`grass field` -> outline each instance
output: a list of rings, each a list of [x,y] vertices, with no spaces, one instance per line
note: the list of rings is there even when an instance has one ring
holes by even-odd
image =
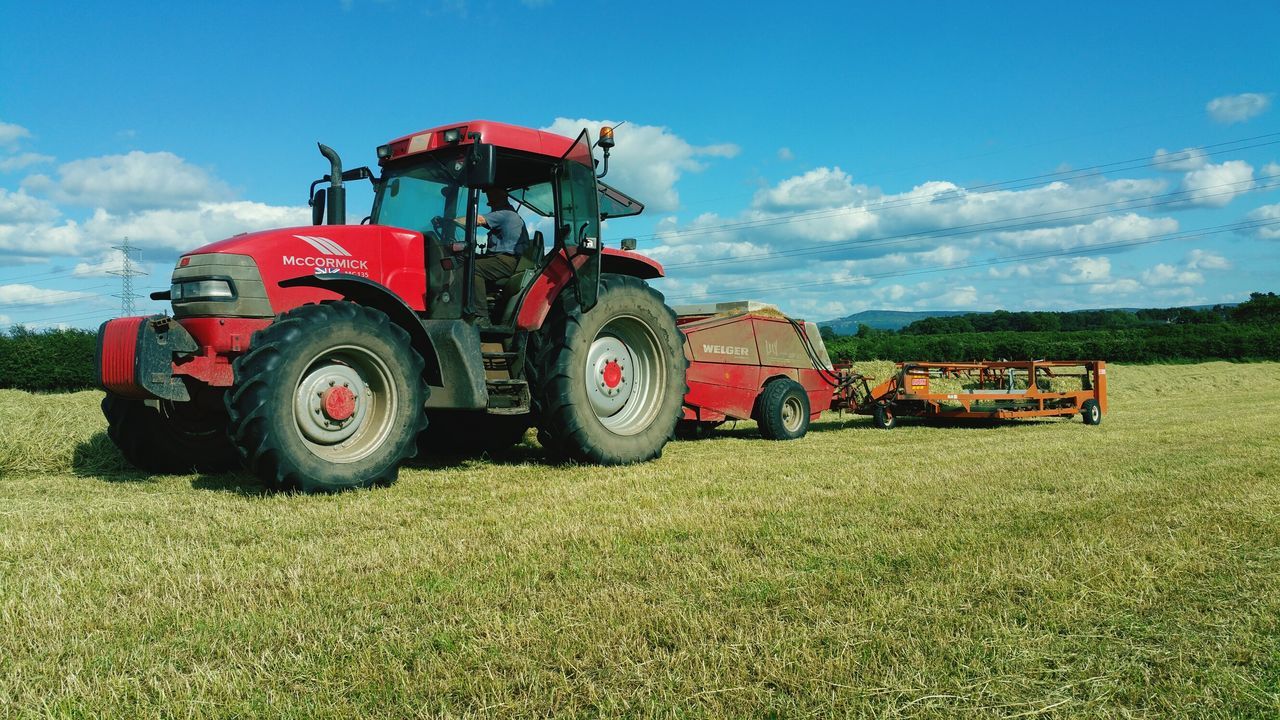
[[[868,418],[825,418],[800,442],[765,443],[745,424],[705,441],[672,443],[659,462],[618,469],[545,466],[530,447],[498,461],[472,460],[404,470],[394,488],[329,496],[268,496],[247,476],[143,476],[124,470],[102,433],[97,392],[48,397],[0,391],[0,716],[362,716],[985,717],[1277,717],[1280,706],[1280,364],[1111,367],[1111,410],[1098,427],[1057,420],[974,428],[929,427],[906,420],[893,432],[874,430]]]

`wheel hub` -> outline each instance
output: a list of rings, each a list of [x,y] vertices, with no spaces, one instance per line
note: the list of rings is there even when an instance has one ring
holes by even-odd
[[[798,399],[792,398],[788,398],[784,403],[782,407],[781,418],[783,426],[790,432],[794,432],[798,430],[802,422],[803,411],[803,407]]]
[[[624,407],[632,395],[633,385],[630,371],[633,364],[633,358],[627,345],[614,336],[601,336],[594,341],[589,352],[587,365],[589,374],[588,383],[590,402],[598,416],[605,417],[614,415]]]
[[[295,397],[295,416],[299,429],[308,440],[321,445],[335,445],[348,439],[359,429],[366,416],[372,392],[356,370],[350,366],[335,363],[316,366],[300,381]]]
[[[321,398],[321,404],[325,416],[331,420],[338,421],[343,421],[351,417],[355,413],[356,396],[347,386],[335,386],[323,391]]]

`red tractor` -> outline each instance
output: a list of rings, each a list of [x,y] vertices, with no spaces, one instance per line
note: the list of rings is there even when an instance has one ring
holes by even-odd
[[[338,154],[321,145],[332,172],[312,184],[313,226],[243,234],[190,251],[177,261],[170,290],[151,297],[171,301],[173,314],[109,320],[99,330],[98,367],[110,437],[131,464],[152,472],[219,471],[246,465],[271,488],[323,491],[392,483],[403,461],[431,448],[497,450],[516,443],[533,424],[546,451],[556,458],[603,464],[633,463],[658,458],[680,415],[687,366],[674,314],[644,280],[663,276],[659,263],[626,249],[603,247],[601,221],[640,213],[643,205],[602,182],[614,136],[610,128],[602,129],[603,169],[600,173],[586,129],[575,139],[489,121],[470,121],[414,133],[377,148],[379,175],[365,167],[343,172]],[[478,202],[482,188],[502,188],[519,207],[553,221],[550,245],[536,232],[512,277],[490,297],[491,317],[476,317],[470,301],[477,244]],[[345,182],[370,180],[375,192],[371,213],[358,225],[345,224]]]

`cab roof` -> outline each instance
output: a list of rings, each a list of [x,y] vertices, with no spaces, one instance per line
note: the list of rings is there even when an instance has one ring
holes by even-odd
[[[472,143],[470,133],[479,133],[482,141],[498,147],[557,159],[565,155],[573,145],[575,140],[549,132],[487,120],[472,120],[439,126],[400,137],[390,142],[390,157],[380,159],[380,163],[451,145],[467,145]],[[457,130],[457,140],[451,142],[446,139],[446,133]]]

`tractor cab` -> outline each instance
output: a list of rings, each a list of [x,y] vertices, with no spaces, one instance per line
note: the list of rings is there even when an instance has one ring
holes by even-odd
[[[426,317],[433,319],[467,318],[477,313],[470,305],[474,258],[485,251],[483,227],[478,224],[484,189],[503,189],[526,222],[537,220],[512,276],[489,288],[490,321],[498,328],[515,329],[528,290],[553,262],[564,264],[572,276],[573,288],[585,310],[595,304],[601,270],[600,224],[604,219],[640,214],[643,204],[598,180],[607,172],[609,150],[613,147],[612,128],[605,128],[595,146],[604,149],[604,171],[597,175],[590,134],[585,130],[574,140],[526,128],[485,121],[437,128],[406,136],[378,148],[381,177],[355,171],[328,176],[368,178],[375,184],[375,198],[369,220],[372,224],[412,230],[422,234],[425,245]],[[324,192],[312,196],[316,221],[323,216]],[[345,221],[330,214],[330,223]]]

